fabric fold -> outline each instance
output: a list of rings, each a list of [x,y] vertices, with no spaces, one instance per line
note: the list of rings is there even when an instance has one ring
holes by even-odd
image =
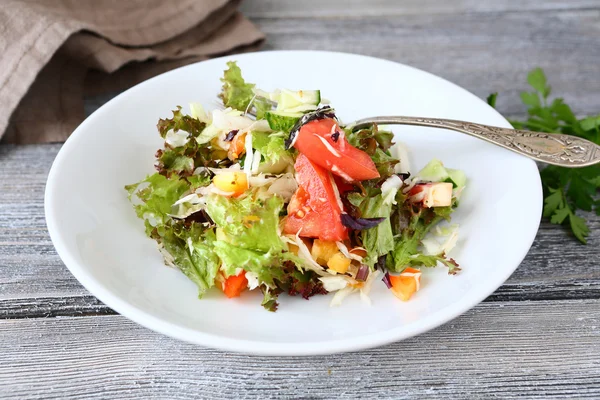
[[[10,0],[0,11],[0,26],[4,26],[4,34],[0,36],[0,49],[4,54],[0,61],[0,137],[5,134],[1,141],[21,144],[64,141],[84,117],[83,100],[85,94],[92,95],[120,91],[153,76],[173,68],[227,53],[257,50],[265,36],[249,21],[236,10],[241,0],[180,0],[176,2],[164,2],[160,0],[131,0],[124,2],[109,0],[86,1],[70,0],[56,0],[52,2],[41,0]]]

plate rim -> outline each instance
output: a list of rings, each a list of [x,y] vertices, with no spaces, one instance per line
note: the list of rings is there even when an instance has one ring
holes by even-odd
[[[55,202],[52,194],[62,160],[67,157],[77,138],[84,134],[86,126],[102,116],[110,104],[140,89],[140,87],[156,79],[164,79],[164,75],[177,74],[181,69],[192,68],[204,62],[227,61],[234,57],[260,57],[261,53],[305,53],[316,53],[357,57],[398,65],[425,74],[430,78],[442,81],[486,104],[483,100],[456,84],[432,73],[401,63],[376,57],[351,53],[316,50],[273,50],[264,52],[233,54],[194,63],[171,70],[139,83],[117,95],[97,109],[80,124],[63,144],[51,166],[46,183],[44,195],[44,213],[49,234],[57,253],[71,273],[89,292],[109,307],[125,317],[156,332],[187,342],[221,350],[232,351],[240,353],[269,356],[303,356],[331,354],[362,350],[377,347],[412,337],[441,326],[470,310],[484,300],[506,281],[521,264],[531,247],[538,231],[542,212],[542,191],[541,180],[538,173],[536,181],[537,187],[537,222],[525,236],[527,245],[518,257],[519,261],[514,267],[505,268],[501,284],[493,287],[490,291],[484,290],[477,296],[464,298],[454,303],[451,309],[443,308],[420,320],[409,329],[402,326],[353,338],[304,343],[292,342],[276,342],[240,339],[220,336],[181,326],[173,322],[165,321],[140,308],[132,305],[112,292],[87,272],[85,268],[72,256],[62,238],[57,218],[54,214]],[[508,122],[497,110],[492,110],[510,127]],[[529,165],[537,170],[536,163],[529,158]]]

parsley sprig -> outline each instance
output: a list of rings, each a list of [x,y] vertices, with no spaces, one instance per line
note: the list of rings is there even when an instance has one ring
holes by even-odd
[[[543,216],[549,219],[551,223],[563,225],[569,227],[575,237],[586,245],[589,228],[585,219],[577,214],[577,210],[588,211],[593,211],[600,216],[600,202],[597,198],[597,193],[600,188],[600,165],[573,169],[549,165],[540,171],[544,193],[544,205]],[[528,74],[527,81],[533,90],[521,93],[521,100],[528,108],[528,117],[525,121],[509,120],[515,129],[526,129],[551,133],[561,133],[578,136],[600,144],[600,114],[583,118],[577,118],[569,106],[560,98],[550,99],[551,89],[547,82],[546,76],[541,68],[536,68]],[[489,104],[494,107],[498,93],[493,93],[487,99]]]

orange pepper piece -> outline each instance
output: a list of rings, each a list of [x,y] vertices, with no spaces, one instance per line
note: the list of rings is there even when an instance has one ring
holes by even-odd
[[[394,276],[390,276],[390,281],[392,286],[391,289],[394,295],[403,301],[407,301],[411,298],[413,294],[419,290],[420,286],[420,280],[421,274],[420,270],[413,268],[408,267],[400,275]]]
[[[242,271],[239,275],[235,276],[231,276],[226,279],[223,284],[223,291],[228,298],[239,297],[242,292],[247,288],[248,281],[245,275],[245,271]]]

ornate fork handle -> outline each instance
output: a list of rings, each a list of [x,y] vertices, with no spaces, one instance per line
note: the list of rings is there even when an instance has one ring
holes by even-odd
[[[583,167],[595,164],[600,162],[600,147],[592,142],[575,136],[560,134],[554,134],[503,128],[457,120],[396,116],[383,116],[379,117],[367,118],[356,121],[353,125],[356,129],[374,124],[388,125],[393,124],[423,126],[453,130],[479,138],[541,162],[566,167]]]

